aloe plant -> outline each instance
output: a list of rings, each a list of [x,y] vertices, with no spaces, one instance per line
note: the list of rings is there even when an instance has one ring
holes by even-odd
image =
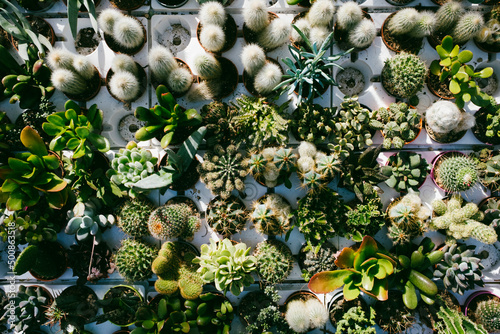
[[[151,108],[139,107],[135,109],[135,116],[140,120],[146,122],[146,126],[142,127],[136,132],[135,136],[138,141],[145,141],[164,134],[161,140],[161,144],[162,148],[166,148],[172,141],[177,130],[182,130],[187,127],[200,125],[202,122],[202,116],[194,109],[185,110],[178,104],[173,96],[164,85],[159,85],[156,90],[156,93],[159,104]]]
[[[21,210],[23,207],[35,205],[40,199],[40,192],[45,194],[48,204],[54,208],[62,208],[68,197],[68,193],[67,182],[55,174],[53,171],[59,168],[59,159],[54,155],[49,153],[42,139],[38,133],[27,125],[21,132],[21,142],[27,148],[28,152],[17,153],[15,156],[8,159],[8,165],[0,167],[0,178],[3,182],[0,188],[0,203],[6,203],[8,209],[14,211]]]
[[[332,271],[326,271],[315,274],[309,282],[308,287],[313,292],[322,294],[331,292],[343,286],[343,292],[345,300],[352,300],[357,298],[361,291],[378,300],[383,301],[388,299],[388,289],[389,291],[388,277],[393,274],[396,266],[396,261],[382,249],[380,249],[375,240],[369,236],[365,236],[360,246],[356,251],[352,248],[347,247],[343,249],[335,262],[339,269]]]
[[[489,78],[493,73],[492,67],[487,67],[476,73],[472,66],[466,64],[473,59],[473,53],[467,49],[460,52],[460,45],[454,45],[452,37],[448,35],[443,38],[441,45],[436,46],[436,50],[441,60],[435,60],[431,63],[430,70],[433,75],[438,75],[440,81],[450,80],[449,85],[449,89],[456,99],[455,103],[459,108],[463,108],[466,102],[470,101],[474,104],[481,107],[487,106],[490,102],[490,96],[482,92],[473,78]]]

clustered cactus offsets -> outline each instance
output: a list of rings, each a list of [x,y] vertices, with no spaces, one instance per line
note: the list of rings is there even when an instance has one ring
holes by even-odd
[[[218,233],[224,237],[228,237],[241,231],[244,227],[248,218],[248,212],[245,206],[241,200],[235,196],[231,196],[225,200],[219,197],[214,198],[208,205],[206,218],[209,225]]]
[[[259,183],[271,188],[272,188],[284,183],[287,188],[291,188],[291,182],[289,178],[296,168],[295,168],[297,156],[291,148],[279,147],[269,147],[259,151],[255,151],[251,153],[248,162],[250,172]]]
[[[341,35],[343,40],[345,40],[346,46],[339,42],[339,46],[344,47],[353,47],[359,49],[364,49],[371,45],[376,36],[376,28],[374,22],[368,18],[364,17],[362,9],[356,2],[349,1],[342,4],[339,8],[336,15],[336,23],[337,35]]]
[[[293,113],[290,122],[290,128],[294,137],[298,140],[306,141],[318,144],[323,142],[330,138],[330,137],[334,132],[336,123],[333,119],[336,114],[336,108],[325,108],[318,104],[306,103],[301,103]]]
[[[297,172],[302,181],[303,185],[313,190],[326,187],[325,186],[330,182],[340,173],[340,167],[341,161],[338,159],[336,154],[328,154],[317,150],[316,146],[312,143],[304,141],[299,145],[298,149],[299,157],[297,161]]]
[[[498,297],[492,297],[478,303],[474,311],[474,315],[475,321],[484,326],[485,329],[491,333],[500,331],[500,302]]]
[[[270,236],[282,235],[287,233],[292,226],[292,222],[293,214],[292,209],[288,201],[283,196],[273,193],[265,195],[254,204],[254,209],[250,216],[251,220],[258,232]]]
[[[142,25],[139,20],[121,13],[119,10],[109,8],[102,11],[99,16],[98,19],[99,26],[105,34],[106,40],[111,49],[118,49],[125,53],[135,53],[141,48],[145,41],[144,27]]]
[[[336,266],[334,262],[336,259],[335,255],[337,251],[335,247],[331,243],[327,241],[322,245],[317,253],[312,250],[305,251],[303,246],[299,253],[299,265],[301,269],[302,275],[305,281],[309,281],[312,276],[317,273],[324,271],[330,271],[335,270]]]
[[[328,320],[328,311],[324,305],[315,297],[303,298],[294,299],[287,303],[285,317],[288,324],[292,330],[298,333],[305,333],[313,329],[319,328],[325,325]]]
[[[203,120],[202,124],[207,128],[207,132],[205,136],[206,143],[209,148],[213,148],[217,144],[224,146],[234,143],[237,135],[239,131],[235,124],[230,120],[238,114],[238,108],[232,105],[229,105],[224,102],[218,101],[214,101],[203,106],[200,111]]]
[[[184,203],[179,203],[177,204],[166,204],[154,210],[149,217],[148,223],[149,231],[153,237],[160,239],[167,239],[178,238],[189,239],[193,238],[195,232],[199,230],[200,226],[200,220],[198,216],[188,204]]]

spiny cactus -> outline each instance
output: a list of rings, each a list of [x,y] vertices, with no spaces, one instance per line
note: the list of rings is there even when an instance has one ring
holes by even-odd
[[[92,64],[88,58],[82,55],[78,55],[74,57],[73,62],[73,67],[76,73],[77,73],[84,78],[84,79],[89,80],[95,77],[97,73],[97,71],[96,67]]]
[[[448,1],[440,7],[436,13],[435,20],[436,18],[436,31],[447,31],[454,26],[459,19],[463,16],[464,12],[463,6],[460,2],[454,1]]]
[[[292,220],[293,216],[291,206],[281,195],[272,193],[267,195],[256,203],[253,211],[250,217],[258,232],[264,234],[271,236],[286,234],[291,227]]]
[[[438,278],[442,279],[445,288],[461,295],[466,291],[470,289],[474,289],[476,285],[484,287],[481,270],[485,267],[480,263],[481,259],[474,254],[475,246],[462,244],[460,245],[454,244],[450,246],[446,245],[442,250],[444,253],[444,257],[437,265],[433,275]]]
[[[230,196],[228,199],[224,200],[219,197],[214,198],[209,204],[207,211],[207,221],[210,226],[213,229],[224,237],[228,237],[241,231],[245,225],[248,217],[248,213],[243,203],[239,199],[234,196]]]
[[[202,181],[213,194],[220,195],[222,199],[228,199],[234,189],[241,192],[245,189],[244,179],[248,173],[248,164],[241,153],[238,152],[238,147],[231,145],[224,149],[221,145],[216,145],[213,151],[206,152],[203,158],[203,163],[198,166],[198,170]]]
[[[336,251],[335,247],[329,242],[327,242],[322,245],[317,253],[311,250],[307,251],[301,250],[299,254],[299,263],[301,267],[302,276],[307,283],[314,274],[324,271],[330,271],[335,270],[336,266],[334,262],[336,259],[335,255]]]
[[[430,11],[424,11],[419,13],[419,18],[414,28],[410,31],[410,35],[415,38],[421,38],[432,35],[435,29],[436,19],[434,13]]]
[[[212,55],[204,53],[206,54],[201,54],[196,57],[194,61],[194,67],[197,72],[202,79],[206,80],[219,78],[222,74],[222,69],[220,64],[216,57]]]
[[[118,10],[111,8],[106,8],[108,9],[105,9],[99,14],[98,18],[98,22],[99,26],[106,34],[111,35],[113,34],[113,30],[115,23],[125,16]]]
[[[434,175],[436,183],[447,192],[457,192],[466,191],[472,188],[479,180],[479,172],[477,168],[477,163],[470,157],[460,154],[443,155],[440,159],[442,161],[434,171]]]
[[[377,31],[374,22],[364,17],[351,31],[350,29],[348,36],[348,40],[349,44],[356,48],[361,49],[368,47],[372,43],[376,36]]]
[[[114,73],[123,72],[129,72],[137,76],[138,74],[138,66],[137,64],[132,57],[129,56],[124,54],[121,54],[116,56],[113,60],[111,65],[111,69]]]
[[[286,279],[290,273],[293,267],[294,259],[291,251],[286,244],[278,240],[268,240],[258,243],[253,254],[256,258],[257,262],[257,272],[262,280],[271,284],[276,284],[280,283]]]
[[[136,19],[132,17],[126,16],[122,16],[118,21],[114,23],[112,36],[115,42],[124,47],[128,49],[132,49],[136,48],[141,45],[144,41],[144,29],[141,23]]]
[[[227,17],[224,7],[220,2],[216,1],[209,1],[202,4],[200,8],[199,17],[200,23],[203,25],[213,24],[221,27],[225,24]]]
[[[282,45],[288,41],[290,34],[291,30],[291,26],[287,21],[283,19],[278,18],[271,21],[268,26],[259,33],[257,37],[258,44],[264,48],[269,50],[274,49]]]
[[[173,55],[167,48],[159,44],[152,47],[148,55],[148,61],[151,72],[155,79],[161,82],[165,82],[169,75],[174,69],[178,68],[178,64]]]
[[[140,93],[140,84],[138,78],[133,74],[129,72],[120,72],[114,73],[109,82],[109,88],[111,93],[118,99],[124,101],[131,101],[137,98]]]
[[[281,81],[283,73],[279,65],[271,62],[268,62],[261,68],[255,76],[254,81],[254,87],[257,92],[263,95],[270,94],[273,90]]]
[[[396,35],[404,35],[412,32],[418,23],[420,16],[419,12],[414,8],[405,8],[395,13],[395,15],[389,20],[388,25],[388,29],[391,34]]]
[[[475,310],[476,320],[487,329],[490,333],[500,331],[500,300],[491,298],[491,299],[479,302]]]
[[[427,69],[423,61],[418,56],[408,53],[402,52],[391,58],[387,59],[381,74],[384,88],[392,95],[402,98],[409,98],[417,94],[423,87],[427,73]]]
[[[62,48],[55,48],[47,54],[47,63],[52,70],[60,69],[61,68],[71,70],[73,69],[73,63],[75,55],[66,49]]]
[[[466,130],[473,127],[475,123],[475,118],[467,112],[462,112],[453,102],[447,101],[437,101],[432,106],[427,109],[425,116],[427,126],[431,128],[432,131],[438,134],[451,134]]]
[[[316,44],[319,48],[323,43],[328,37],[331,32],[329,31],[327,27],[323,26],[314,26],[310,28],[309,33],[309,40],[311,44]]]
[[[195,214],[190,206],[184,203],[179,204],[167,204],[159,207],[152,212],[149,218],[148,223],[149,230],[152,236],[159,239],[176,238],[182,238],[187,239],[192,238],[194,234],[200,227],[200,223],[199,219]]]
[[[266,56],[264,51],[259,45],[255,44],[247,44],[243,49],[241,55],[242,64],[246,72],[251,76],[255,76],[258,72],[266,63]]]
[[[324,305],[316,298],[313,297],[307,300],[296,299],[288,303],[285,318],[292,330],[298,333],[305,333],[310,330],[324,326],[328,318],[328,312]]]
[[[217,52],[223,49],[226,41],[225,34],[222,27],[217,25],[211,24],[204,24],[199,35],[199,39],[202,46],[206,49],[211,52]]]
[[[362,20],[363,16],[362,10],[356,2],[352,1],[349,1],[344,3],[338,8],[336,16],[336,23],[337,27],[341,30],[350,30],[355,26]]]
[[[149,235],[148,220],[151,213],[155,208],[154,204],[145,197],[140,196],[135,198],[130,198],[121,204],[116,211],[117,223],[120,228],[127,234],[136,238]]]
[[[193,78],[192,74],[190,70],[184,67],[178,67],[170,72],[167,78],[167,80],[169,87],[173,92],[178,94],[182,94],[188,91],[191,86],[193,82]]]
[[[116,266],[119,272],[127,282],[144,281],[152,276],[151,266],[157,253],[155,248],[137,240],[125,239],[115,255],[114,260]]]
[[[313,27],[318,26],[323,26],[327,27],[332,23],[335,11],[335,8],[333,2],[329,0],[319,0],[313,2],[308,12],[307,13],[306,17],[309,22]]]
[[[461,44],[466,42],[472,38],[479,33],[484,24],[484,20],[481,13],[469,12],[464,15],[459,19],[451,33],[454,43]]]
[[[429,217],[431,213],[427,207],[423,206],[420,197],[415,193],[410,193],[406,195],[394,205],[390,207],[388,214],[391,224],[389,228],[389,237],[397,244],[403,244],[410,241],[413,237],[421,236],[427,229],[426,221]]]
[[[298,141],[299,140],[306,141],[318,144],[328,139],[333,133],[335,127],[335,123],[333,119],[336,113],[336,108],[325,108],[318,104],[306,103],[302,103],[297,108],[292,115],[290,126],[292,132]]]
[[[316,151],[316,148],[314,144],[307,142],[301,142],[298,149],[299,154],[299,158],[297,161],[297,168],[299,175],[304,185],[313,190],[322,188],[327,184],[332,181],[335,176],[340,173],[340,166],[341,162],[336,154],[332,154],[326,155],[325,153]]]
[[[244,5],[243,12],[243,17],[245,24],[247,28],[254,32],[259,32],[266,28],[270,24],[267,8],[265,1],[261,0],[251,0]]]
[[[60,68],[62,69],[57,69],[52,72],[51,79],[52,83],[56,89],[66,93],[76,94],[74,95],[83,94],[87,89],[87,84],[86,80],[82,77],[77,75],[73,72],[69,70]]]
[[[226,145],[234,141],[237,130],[231,122],[232,118],[237,114],[237,107],[229,105],[224,102],[215,101],[202,106],[200,113],[203,118],[203,124],[206,124],[207,129],[207,133],[205,136],[206,143],[208,148],[211,148],[218,144]]]

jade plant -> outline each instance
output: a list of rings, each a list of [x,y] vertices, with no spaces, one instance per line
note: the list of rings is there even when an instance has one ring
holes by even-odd
[[[333,119],[336,113],[336,108],[325,108],[318,104],[308,103],[302,103],[297,108],[292,115],[290,122],[290,128],[297,140],[312,142],[312,143],[317,144],[321,143],[328,139],[334,132],[336,123]]]
[[[97,150],[101,152],[106,152],[111,148],[108,139],[99,134],[102,129],[103,117],[103,113],[94,103],[86,112],[75,102],[70,100],[65,103],[65,111],[57,112],[47,117],[47,122],[42,125],[43,129],[49,136],[53,137],[49,145],[50,150],[61,151],[65,149],[73,151],[73,159],[83,158],[89,160],[93,158],[93,151]]]
[[[446,191],[453,193],[466,191],[474,187],[479,180],[478,164],[472,157],[457,153],[454,153],[440,157],[441,163],[434,168],[434,177],[436,184]]]
[[[461,295],[463,295],[465,291],[474,289],[476,285],[484,287],[484,284],[482,278],[482,270],[484,267],[481,262],[481,258],[475,254],[474,255],[475,246],[462,244],[454,244],[450,245],[445,245],[441,251],[444,252],[444,257],[436,266],[433,276],[442,280],[445,288]]]
[[[346,206],[345,218],[345,223],[346,227],[343,236],[358,242],[362,241],[363,236],[368,235],[375,235],[379,230],[385,226],[385,220],[386,216],[382,209],[382,203],[380,197],[377,192],[374,192],[365,196],[363,202],[361,202],[357,199],[354,200]]]
[[[309,191],[305,197],[301,198],[298,202],[298,207],[296,213],[296,225],[300,232],[304,235],[307,245],[306,250],[312,249],[316,254],[321,246],[326,240],[344,232],[344,217],[346,209],[341,198],[336,192],[326,186],[315,191]]]
[[[136,238],[149,235],[148,220],[151,213],[155,208],[155,206],[150,200],[145,197],[139,196],[139,197],[127,199],[118,206],[115,211],[118,226],[127,234]]]
[[[424,182],[429,172],[430,167],[426,160],[417,153],[404,151],[401,151],[389,157],[386,166],[383,166],[381,170],[383,174],[390,177],[384,182],[390,187],[399,192],[408,192],[409,190],[418,191],[418,189]]]
[[[49,153],[43,141],[38,133],[29,127],[25,127],[21,133],[21,141],[29,152],[18,153],[13,157],[9,158],[8,165],[0,167],[0,178],[3,182],[0,191],[0,203],[5,203],[8,209],[14,211],[21,210],[23,207],[35,205],[40,199],[40,192],[44,194],[47,200],[48,205],[54,208],[62,208],[67,200],[69,191],[65,180],[58,176],[55,172],[59,167],[59,159],[54,155]]]
[[[151,277],[153,273],[151,269],[151,266],[158,251],[154,247],[150,246],[139,240],[125,239],[122,242],[120,247],[115,254],[114,259],[115,264],[120,274],[126,281],[131,282],[146,280]]]
[[[372,111],[360,104],[357,96],[345,97],[340,105],[337,116],[334,120],[335,126],[333,130],[332,143],[327,146],[340,157],[344,161],[353,151],[362,149],[373,144],[372,137],[372,131],[370,127],[370,120],[376,116],[377,111]]]
[[[248,286],[254,282],[252,272],[256,270],[256,257],[249,255],[251,247],[247,247],[245,243],[238,243],[234,246],[229,239],[224,239],[218,242],[212,238],[209,245],[205,244],[201,245],[201,255],[193,260],[192,263],[199,264],[200,268],[198,270],[202,276],[204,282],[207,283],[215,282],[216,289],[225,293],[229,291],[237,297],[243,290],[245,286]]]
[[[231,196],[227,199],[223,199],[219,197],[214,198],[209,204],[207,209],[206,216],[207,222],[210,226],[213,229],[224,237],[228,237],[243,230],[248,217],[248,212],[243,202],[234,196]]]
[[[136,132],[135,136],[138,141],[144,141],[161,137],[161,144],[162,148],[166,148],[172,141],[176,142],[177,137],[179,137],[179,133],[187,131],[191,127],[198,127],[202,122],[202,118],[198,112],[194,109],[185,110],[178,104],[173,96],[164,85],[159,85],[156,90],[156,95],[158,100],[158,104],[151,108],[139,107],[135,109],[135,116],[140,120],[146,122],[145,126],[141,128]]]
[[[473,238],[485,244],[492,244],[496,242],[498,237],[494,227],[483,224],[484,214],[480,212],[476,204],[472,203],[464,203],[463,198],[457,194],[453,194],[446,202],[442,200],[436,200],[432,202],[432,207],[434,211],[435,215],[430,221],[429,228],[436,230],[445,230],[447,237],[452,241],[456,239],[462,239]]]
[[[148,227],[151,235],[156,238],[160,239],[175,238],[180,238],[189,239],[193,237],[195,232],[199,230],[200,226],[200,219],[192,207],[185,203],[179,203],[175,204],[166,204],[157,208],[153,211],[151,213],[148,220]]]
[[[405,144],[414,140],[418,135],[420,130],[422,117],[417,110],[409,107],[406,103],[401,102],[399,103],[393,103],[387,108],[380,108],[377,113],[377,118],[370,121],[370,126],[374,129],[382,131],[384,137],[383,144],[384,149],[391,149],[392,145],[396,149],[401,149]]]
[[[136,143],[132,141],[127,144],[125,148],[121,148],[115,155],[111,162],[111,168],[106,172],[106,176],[110,178],[111,182],[118,186],[123,193],[127,194],[131,197],[136,197],[138,194],[137,190],[133,187],[135,183],[151,175],[155,172],[155,168],[158,159],[152,155],[150,151],[146,149],[137,147]]]
[[[260,278],[265,282],[269,284],[277,284],[283,282],[289,275],[293,267],[294,260],[293,255],[289,247],[284,243],[276,239],[274,240],[266,240],[258,243],[253,253],[257,261],[257,272]]]
[[[253,212],[250,214],[250,218],[256,229],[259,233],[268,235],[269,236],[273,236],[287,234],[292,227],[292,221],[293,215],[291,206],[285,198],[278,194],[272,193],[264,196],[255,203]]]
[[[291,188],[291,182],[289,178],[294,171],[297,158],[297,156],[291,148],[279,147],[268,147],[261,150],[252,152],[248,161],[250,172],[258,182],[263,183],[269,188],[272,188],[280,184],[284,183],[287,188]]]
[[[341,162],[335,153],[327,154],[318,150],[314,144],[303,140],[298,147],[299,158],[297,160],[297,172],[304,186],[307,186],[309,189],[314,190],[325,187],[329,183],[340,173],[340,166]]]
[[[388,278],[393,274],[397,264],[393,258],[386,254],[385,250],[379,247],[374,239],[369,236],[365,236],[359,248],[355,251],[353,248],[345,247],[339,255],[335,263],[339,269],[332,271],[326,271],[315,274],[309,282],[308,286],[311,291],[315,293],[328,293],[343,286],[343,291],[344,299],[349,300],[357,299],[361,291],[373,298],[383,301],[388,299],[388,295],[389,283]]]
[[[449,35],[444,37],[440,45],[436,46],[436,50],[441,60],[435,60],[431,63],[430,70],[433,75],[439,76],[440,82],[449,82],[448,86],[450,91],[454,95],[456,105],[460,108],[464,107],[465,103],[470,101],[474,104],[481,107],[486,106],[490,103],[490,96],[482,92],[474,80],[474,78],[489,78],[493,73],[493,69],[488,67],[476,73],[472,66],[466,64],[473,59],[473,53],[468,50],[460,51],[459,45],[454,45],[453,38]]]

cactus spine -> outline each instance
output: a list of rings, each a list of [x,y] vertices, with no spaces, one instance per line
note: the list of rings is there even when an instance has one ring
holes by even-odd
[[[376,36],[376,29],[374,23],[370,20],[365,18],[351,30],[348,36],[348,42],[353,46],[360,49],[367,47],[372,43]]]
[[[441,31],[446,31],[453,27],[461,16],[464,14],[464,10],[460,2],[453,1],[449,1],[440,7],[436,13],[435,17],[436,21],[436,30]]]
[[[136,76],[129,72],[117,72],[119,73],[114,73],[112,77],[109,82],[109,87],[110,91],[117,99],[125,101],[130,101],[135,99],[140,93],[140,85],[138,80]]]
[[[136,77],[138,74],[138,68],[136,63],[133,58],[129,56],[124,54],[119,54],[121,55],[118,55],[114,58],[111,66],[111,70],[115,73],[122,72],[129,72],[135,75]]]
[[[181,94],[188,91],[192,84],[193,78],[191,72],[187,69],[183,67],[179,67],[170,72],[168,79],[169,87],[172,91],[176,93]]]
[[[484,24],[484,20],[481,13],[467,13],[458,21],[451,34],[453,38],[454,43],[461,44],[466,42],[472,38],[479,33]]]
[[[114,23],[113,32],[113,37],[116,42],[122,46],[126,48],[131,49],[135,48],[142,44],[145,38],[143,28],[140,22],[136,19],[128,16],[124,16]]]
[[[205,80],[214,79],[219,78],[222,74],[222,70],[221,66],[219,62],[213,55],[207,54],[201,54],[196,57],[194,62],[194,66],[200,77]]]
[[[435,171],[436,182],[446,191],[451,192],[458,192],[465,191],[473,187],[479,179],[476,161],[466,156],[460,155],[454,155],[450,157],[442,157],[443,160],[439,166]]]
[[[406,8],[397,12],[390,20],[388,24],[388,29],[392,34],[397,35],[402,35],[410,33],[415,27],[418,23],[420,16],[419,12],[414,8]]]
[[[88,80],[92,79],[95,75],[97,71],[97,70],[93,64],[87,59],[87,57],[80,55],[74,57],[73,66],[74,69],[83,79]]]
[[[221,26],[216,25],[212,24],[205,24],[201,30],[199,37],[201,45],[206,49],[211,52],[217,52],[221,50],[224,46],[226,41],[224,32]]]
[[[259,44],[263,47],[267,49],[273,49],[278,47],[287,42],[290,34],[291,27],[289,23],[282,19],[273,19],[268,26],[259,33],[257,39]]]
[[[425,11],[420,13],[420,16],[414,28],[410,33],[414,38],[422,38],[428,36],[432,34],[435,28],[436,22],[435,14],[429,11]]]
[[[269,17],[265,1],[259,0],[252,0],[246,4],[246,5],[243,9],[243,16],[246,27],[255,32],[259,32],[266,28],[269,24]]]
[[[65,93],[76,94],[81,94],[85,92],[87,88],[87,84],[85,80],[81,77],[69,70],[65,69],[57,69],[52,72],[51,80],[55,88]]]
[[[496,299],[491,299],[479,302],[474,313],[475,313],[477,321],[484,326],[487,331],[491,332],[496,332],[500,331],[500,302]]]
[[[245,70],[250,76],[255,76],[260,69],[266,64],[266,56],[264,51],[261,47],[256,44],[248,44],[243,48],[241,56],[242,63]]]
[[[109,8],[108,9],[104,9],[101,13],[98,18],[98,23],[99,27],[103,30],[103,32],[109,35],[113,35],[113,30],[115,23],[125,16],[119,11],[115,9]]]
[[[149,53],[148,59],[149,61],[149,67],[152,73],[157,80],[162,81],[166,81],[170,72],[177,68],[178,68],[178,64],[173,55],[168,49],[161,45],[157,45],[152,47]]]
[[[224,8],[222,4],[216,1],[209,1],[205,3],[200,7],[199,18],[202,25],[212,24],[223,27],[227,18]]]
[[[359,5],[356,2],[350,1],[345,3],[337,9],[336,21],[337,27],[341,30],[347,30],[351,29],[361,21],[363,17],[362,11]]]
[[[254,89],[261,94],[265,95],[271,93],[276,86],[281,82],[282,72],[279,66],[273,63],[266,63],[258,73],[255,77],[254,82]]]
[[[333,1],[329,0],[316,0],[312,5],[307,14],[307,19],[312,26],[328,26],[332,23],[335,11],[335,8],[333,4]]]

